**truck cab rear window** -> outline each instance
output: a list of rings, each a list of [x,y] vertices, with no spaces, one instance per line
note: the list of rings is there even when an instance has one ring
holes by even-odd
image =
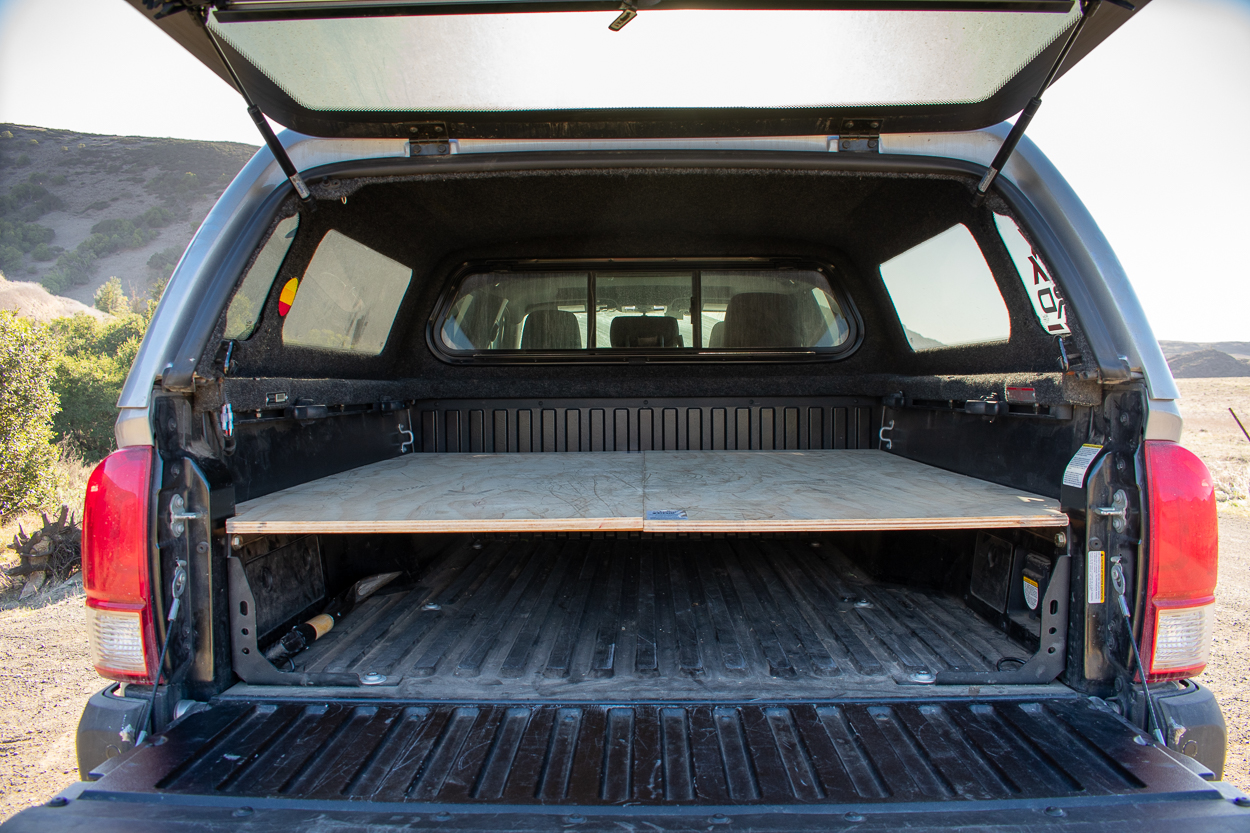
[[[853,318],[821,269],[704,269],[678,268],[596,269],[536,272],[509,270],[470,272],[461,280],[435,323],[436,346],[449,356],[496,358],[549,353],[554,359],[608,358],[634,352],[669,357],[762,353],[834,354],[845,351],[851,341]]]

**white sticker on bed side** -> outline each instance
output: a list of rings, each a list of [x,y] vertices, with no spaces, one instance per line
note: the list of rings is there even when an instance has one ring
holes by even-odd
[[[1084,444],[1071,459],[1065,470],[1062,485],[1077,488],[1083,488],[1088,470],[1104,446],[1095,444]]]
[[[1105,600],[1105,572],[1104,568],[1105,556],[1105,551],[1089,551],[1087,555],[1087,604],[1102,604]]]

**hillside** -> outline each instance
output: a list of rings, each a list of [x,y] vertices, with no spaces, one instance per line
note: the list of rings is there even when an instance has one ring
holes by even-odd
[[[1202,343],[1165,340],[1159,340],[1159,344],[1166,358],[1170,360],[1174,357],[1189,353],[1208,350],[1220,351],[1239,359],[1250,359],[1250,342],[1222,342]]]
[[[1202,378],[1245,377],[1250,376],[1250,364],[1221,351],[1213,349],[1206,349],[1182,354],[1168,359],[1168,363],[1175,378]]]
[[[101,319],[109,318],[105,313],[67,297],[50,294],[42,285],[33,282],[19,281],[8,281],[0,272],[0,310],[12,310],[21,316],[45,323],[57,318],[68,317],[82,313]]]
[[[39,282],[51,291],[91,306],[96,288],[115,275],[131,297],[146,295],[152,285],[166,278],[208,210],[257,148],[238,143],[95,135],[80,132],[0,123],[0,271],[11,281]]]

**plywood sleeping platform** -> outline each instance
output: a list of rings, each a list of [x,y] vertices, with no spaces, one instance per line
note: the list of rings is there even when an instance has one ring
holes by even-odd
[[[239,504],[226,529],[233,534],[583,531],[738,532],[896,530],[1065,526],[1067,521],[1056,500],[949,472],[878,450],[825,450],[821,451],[685,451],[632,453],[412,454],[336,474]]]

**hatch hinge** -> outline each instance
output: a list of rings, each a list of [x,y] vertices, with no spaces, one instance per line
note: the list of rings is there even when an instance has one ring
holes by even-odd
[[[408,137],[407,152],[409,157],[424,156],[450,155],[451,151],[448,131],[444,122],[431,122],[407,125],[404,131]]]
[[[880,153],[880,132],[884,120],[877,118],[858,118],[843,120],[839,135],[830,139],[830,150],[835,152],[856,153]]]

